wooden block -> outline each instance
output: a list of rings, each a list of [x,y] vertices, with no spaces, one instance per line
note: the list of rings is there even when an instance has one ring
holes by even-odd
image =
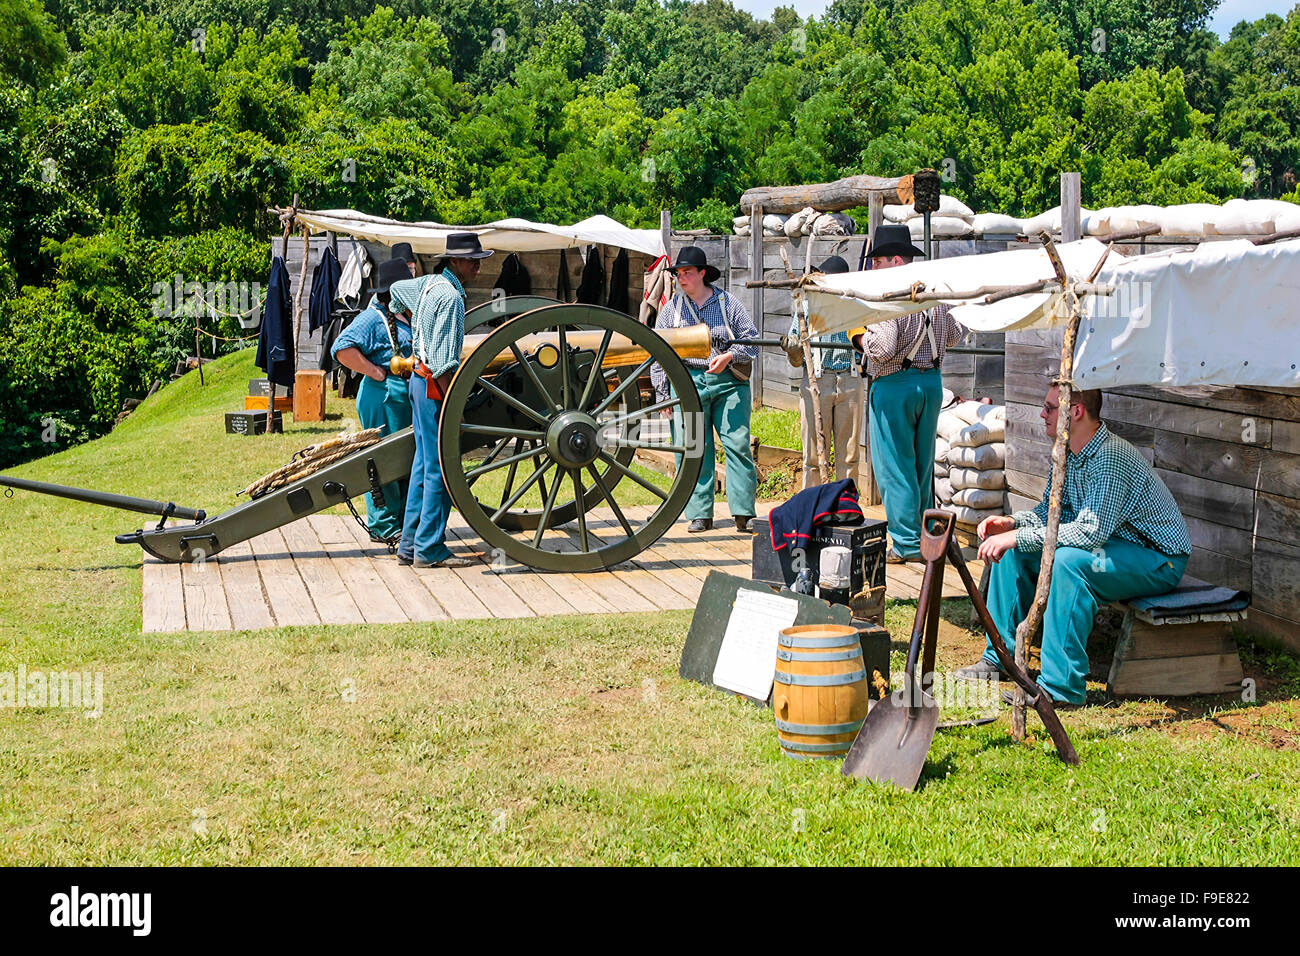
[[[1243,674],[1239,657],[1235,651],[1230,654],[1221,654],[1114,661],[1108,683],[1108,692],[1115,697],[1134,696],[1170,697],[1240,692]]]
[[[245,411],[256,410],[266,411],[270,400],[269,395],[249,395],[244,397],[244,407]],[[290,396],[282,395],[276,395],[274,407],[276,411],[291,411],[293,406],[293,400]]]
[[[1236,653],[1236,645],[1231,635],[1231,627],[1228,623],[1208,621],[1186,624],[1151,624],[1138,619],[1132,609],[1128,609],[1114,657],[1118,660],[1131,660]]]
[[[294,421],[323,421],[325,416],[325,403],[326,389],[325,382],[326,372],[319,370],[301,370],[296,372],[292,401]]]

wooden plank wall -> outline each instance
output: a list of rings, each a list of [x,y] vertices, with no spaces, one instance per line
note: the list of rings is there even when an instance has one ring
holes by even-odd
[[[1223,387],[1167,388],[1131,387],[1105,390],[1102,417],[1109,427],[1134,444],[1169,488],[1186,518],[1194,549],[1187,573],[1211,582],[1253,592],[1253,601],[1246,627],[1281,639],[1290,648],[1300,651],[1300,487],[1300,389],[1265,390]],[[1038,415],[1049,382],[1059,369],[1061,332],[1026,331],[1006,334],[1007,471],[1011,508],[1028,508],[1040,500],[1046,481],[1051,450]]]
[[[321,359],[322,339],[320,331],[309,333],[307,318],[314,272],[329,241],[327,236],[312,236],[310,244],[306,287],[301,300],[302,325],[298,340],[298,368],[319,368]],[[531,276],[533,294],[555,297],[557,290],[560,260],[560,251],[519,253],[521,261]],[[467,290],[467,309],[489,300],[507,254],[499,252],[486,261],[479,277]],[[653,259],[642,253],[629,251],[629,308],[634,316],[643,292],[645,270]],[[300,235],[290,239],[286,263],[291,279],[291,296],[296,293],[301,269],[302,243]],[[587,247],[567,250],[565,258],[572,293],[576,294],[585,260],[583,255]],[[619,251],[616,247],[600,247],[606,282],[606,297],[614,263]],[[384,261],[391,256],[390,248],[379,242],[365,241],[359,243],[366,248],[374,262]],[[346,265],[356,240],[339,236],[337,252],[341,265]],[[437,257],[421,256],[421,267],[428,270],[433,267]],[[280,239],[272,241],[272,257],[280,254]]]

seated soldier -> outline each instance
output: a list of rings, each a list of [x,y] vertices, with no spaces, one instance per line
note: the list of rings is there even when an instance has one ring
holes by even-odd
[[[1191,550],[1187,526],[1170,492],[1132,445],[1110,431],[1100,419],[1102,397],[1099,390],[1072,393],[1069,442],[1060,524],[1049,597],[1044,615],[1039,685],[1056,702],[1074,706],[1084,703],[1088,665],[1086,646],[1096,612],[1103,604],[1172,591],[1182,578]],[[978,527],[980,559],[993,563],[987,599],[991,617],[1012,651],[1016,629],[1032,604],[1041,560],[1051,482],[1051,471],[1042,502],[1033,510],[986,518]],[[980,662],[954,672],[958,678],[989,679],[1001,673],[990,641]],[[1059,413],[1058,386],[1051,386],[1041,413],[1049,437],[1055,439]]]

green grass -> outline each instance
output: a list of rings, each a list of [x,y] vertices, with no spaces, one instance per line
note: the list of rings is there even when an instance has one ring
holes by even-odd
[[[796,410],[782,410],[763,408],[753,412],[751,419],[751,434],[765,445],[798,450],[802,448],[800,411]]]
[[[1259,704],[1136,701],[1065,715],[1084,764],[1072,770],[1057,762],[1040,730],[1030,747],[1013,743],[1006,722],[937,734],[919,793],[901,794],[846,780],[833,763],[798,763],[780,757],[770,713],[675,676],[690,612],[393,626],[314,627],[233,633],[140,634],[140,551],[111,541],[141,517],[19,492],[0,504],[0,668],[95,670],[104,673],[104,713],[97,720],[63,709],[0,709],[0,840],[6,862],[51,864],[650,863],[1222,864],[1296,863],[1300,856],[1300,715],[1296,661],[1251,649],[1249,663],[1267,670]],[[234,503],[234,490],[344,422],[290,428],[285,437],[225,437],[220,413],[237,406],[252,365],[243,352],[206,367],[203,389],[193,373],[151,398],[112,435],[14,470],[24,476],[167,499],[215,510]],[[946,625],[939,655],[942,667],[967,662],[977,643],[962,629]],[[896,668],[915,605],[901,602],[888,609]],[[964,622],[965,602],[947,602],[948,617]]]

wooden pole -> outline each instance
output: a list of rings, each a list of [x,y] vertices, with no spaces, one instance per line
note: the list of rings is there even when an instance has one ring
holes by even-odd
[[[1066,243],[1077,241],[1082,237],[1081,206],[1081,174],[1077,172],[1061,173],[1060,182],[1061,206],[1061,242]]]
[[[763,261],[763,235],[762,222],[764,214],[763,207],[759,205],[753,207],[750,214],[751,228],[750,267],[750,277],[752,281],[760,281],[764,278]],[[762,358],[761,353],[754,362],[754,370],[751,378],[752,388],[751,401],[753,410],[761,407],[763,389]],[[764,295],[762,288],[754,288],[751,309],[753,321],[761,337],[765,331],[765,325],[763,309]]]
[[[741,195],[740,204],[742,213],[751,212],[755,208],[761,208],[772,214],[791,214],[809,206],[822,211],[837,211],[868,204],[873,195],[879,195],[885,203],[905,204],[913,201],[913,179],[911,175],[894,178],[858,175],[826,183],[789,186],[751,188]]]
[[[1050,590],[1059,529],[1070,432],[1070,410],[1072,401],[1074,352],[1081,315],[1081,299],[1071,284],[1050,235],[1045,230],[1039,237],[1042,242],[1064,291],[1062,302],[1069,311],[1069,319],[1065,329],[1057,383],[1060,412],[1052,452],[1052,479],[1049,491],[1049,505],[1038,579],[1033,603],[1026,618],[1017,628],[1014,654],[1016,663],[1027,671],[1029,647],[1041,627]],[[1026,710],[1027,698],[1023,689],[1017,684],[1013,697],[1011,729],[1014,739],[1023,740],[1026,734]],[[1089,277],[1089,283],[1096,278],[1113,246],[1108,246]]]
[[[804,359],[804,368],[809,385],[810,401],[812,409],[820,484],[827,484],[829,472],[825,435],[825,426],[820,404],[820,388],[814,369],[808,322],[803,295],[792,293],[792,310],[797,317],[800,343]],[[793,274],[786,249],[782,245],[781,254],[787,275],[793,278]],[[807,241],[813,242],[810,236]]]
[[[660,217],[660,227],[661,241],[666,255],[671,256],[671,251],[670,247],[672,230],[671,225],[671,212],[667,209],[662,209]]]

